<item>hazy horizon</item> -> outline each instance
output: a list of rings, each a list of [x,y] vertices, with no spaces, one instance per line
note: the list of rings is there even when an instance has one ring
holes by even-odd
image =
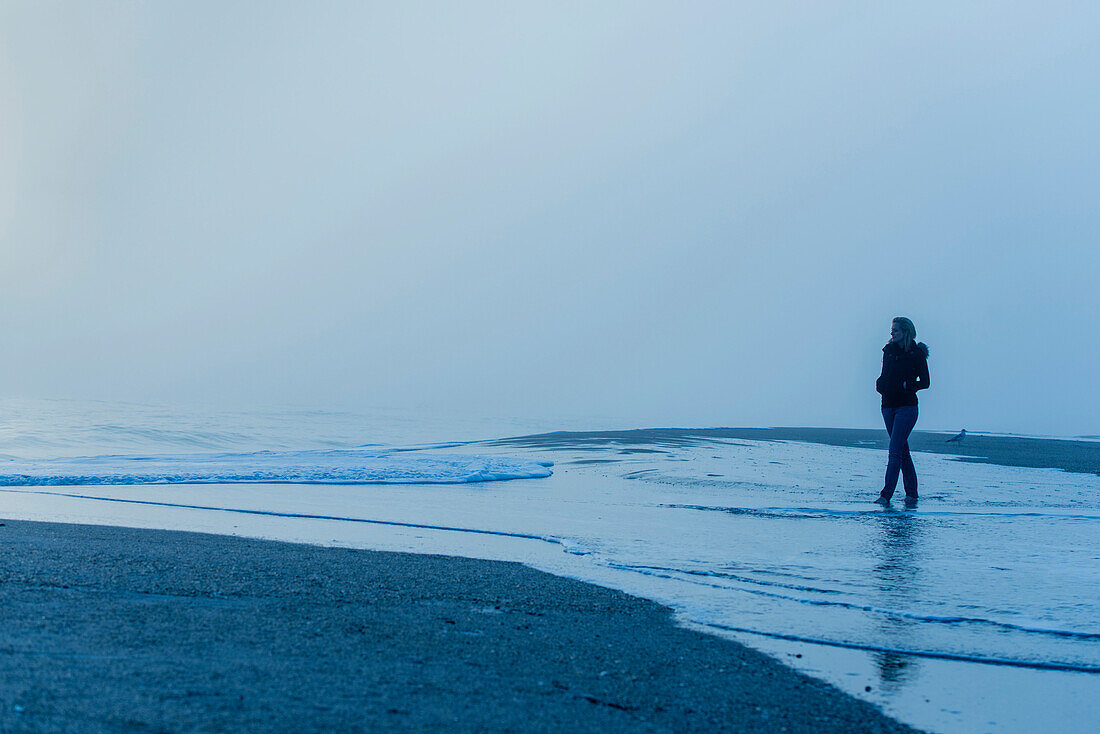
[[[473,4],[50,3],[0,1],[0,305],[4,318],[0,395],[247,407],[285,405],[366,410],[379,405],[482,415],[583,418],[602,416],[640,426],[878,426],[878,398],[873,387],[892,316],[908,315],[931,348],[931,389],[922,393],[919,430],[958,429],[1068,436],[1100,434],[1099,346],[1089,330],[1100,307],[1099,207],[1100,7],[1084,3],[931,3],[914,7],[754,3]]]

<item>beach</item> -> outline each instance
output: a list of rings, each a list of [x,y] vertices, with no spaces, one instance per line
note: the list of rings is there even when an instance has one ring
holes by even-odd
[[[169,723],[149,725],[173,732],[211,721],[215,729],[275,728],[246,718],[278,711],[329,727],[393,728],[386,718],[411,707],[382,701],[415,701],[399,727],[438,728],[452,710],[471,728],[554,730],[593,727],[679,730],[721,724],[751,729],[756,705],[796,729],[808,719],[793,703],[791,680],[813,680],[915,729],[940,732],[1091,731],[1100,712],[1100,630],[1096,629],[1100,509],[1097,505],[1099,441],[968,434],[962,442],[947,443],[953,433],[914,433],[921,497],[918,507],[875,505],[885,460],[885,431],[812,428],[696,428],[516,433],[513,425],[286,412],[206,417],[125,406],[31,406],[0,439],[0,491],[8,541],[24,538],[7,556],[7,576],[24,584],[8,590],[9,688],[0,706],[12,723],[50,731],[38,713],[107,702],[80,680],[104,680]],[[180,672],[164,659],[215,668],[216,679]],[[743,644],[760,662],[733,671],[714,656],[744,660]],[[646,640],[646,651],[604,655],[607,641],[631,649]],[[508,711],[537,709],[548,718],[511,721]],[[27,522],[74,526],[27,536]],[[573,598],[615,613],[580,616]],[[87,668],[106,649],[117,672]],[[324,571],[286,559],[308,557],[325,560]],[[378,632],[376,638],[335,632],[350,626]],[[229,699],[253,702],[230,718]],[[111,610],[86,608],[114,595]],[[59,689],[46,675],[67,676]]]
[[[0,730],[16,732],[213,731],[851,731],[912,732],[870,706],[745,646],[676,626],[669,608],[616,591],[543,573],[516,563],[314,546],[193,533],[6,520],[0,530],[0,602],[5,623],[0,641]]]

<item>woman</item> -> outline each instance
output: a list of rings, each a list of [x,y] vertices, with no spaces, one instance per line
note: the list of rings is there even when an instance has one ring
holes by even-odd
[[[896,488],[900,471],[903,478],[907,504],[915,504],[917,497],[917,478],[908,444],[908,438],[918,418],[917,391],[929,387],[928,357],[930,349],[923,343],[916,343],[916,330],[912,320],[897,316],[892,322],[890,340],[883,349],[882,370],[875,387],[882,397],[882,415],[890,438],[888,463],[884,486],[876,502],[884,505],[888,504]]]

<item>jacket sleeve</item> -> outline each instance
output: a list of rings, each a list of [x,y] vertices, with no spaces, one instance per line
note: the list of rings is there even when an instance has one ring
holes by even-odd
[[[911,384],[907,384],[906,388],[914,393],[919,390],[925,389],[930,386],[930,381],[927,358],[923,357],[918,361],[917,368],[916,380]]]
[[[886,355],[883,353],[883,359],[882,368],[880,375],[876,381],[876,391],[881,395],[885,395],[887,390],[886,389],[885,380],[886,374]]]

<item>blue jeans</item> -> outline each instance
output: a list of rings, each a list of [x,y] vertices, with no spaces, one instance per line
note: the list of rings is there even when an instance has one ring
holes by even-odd
[[[885,484],[880,495],[888,500],[893,494],[898,483],[899,471],[902,476],[906,497],[917,498],[917,477],[907,440],[917,421],[918,415],[918,406],[905,406],[896,408],[882,408],[882,413],[886,428],[890,437],[888,464],[885,477]]]

